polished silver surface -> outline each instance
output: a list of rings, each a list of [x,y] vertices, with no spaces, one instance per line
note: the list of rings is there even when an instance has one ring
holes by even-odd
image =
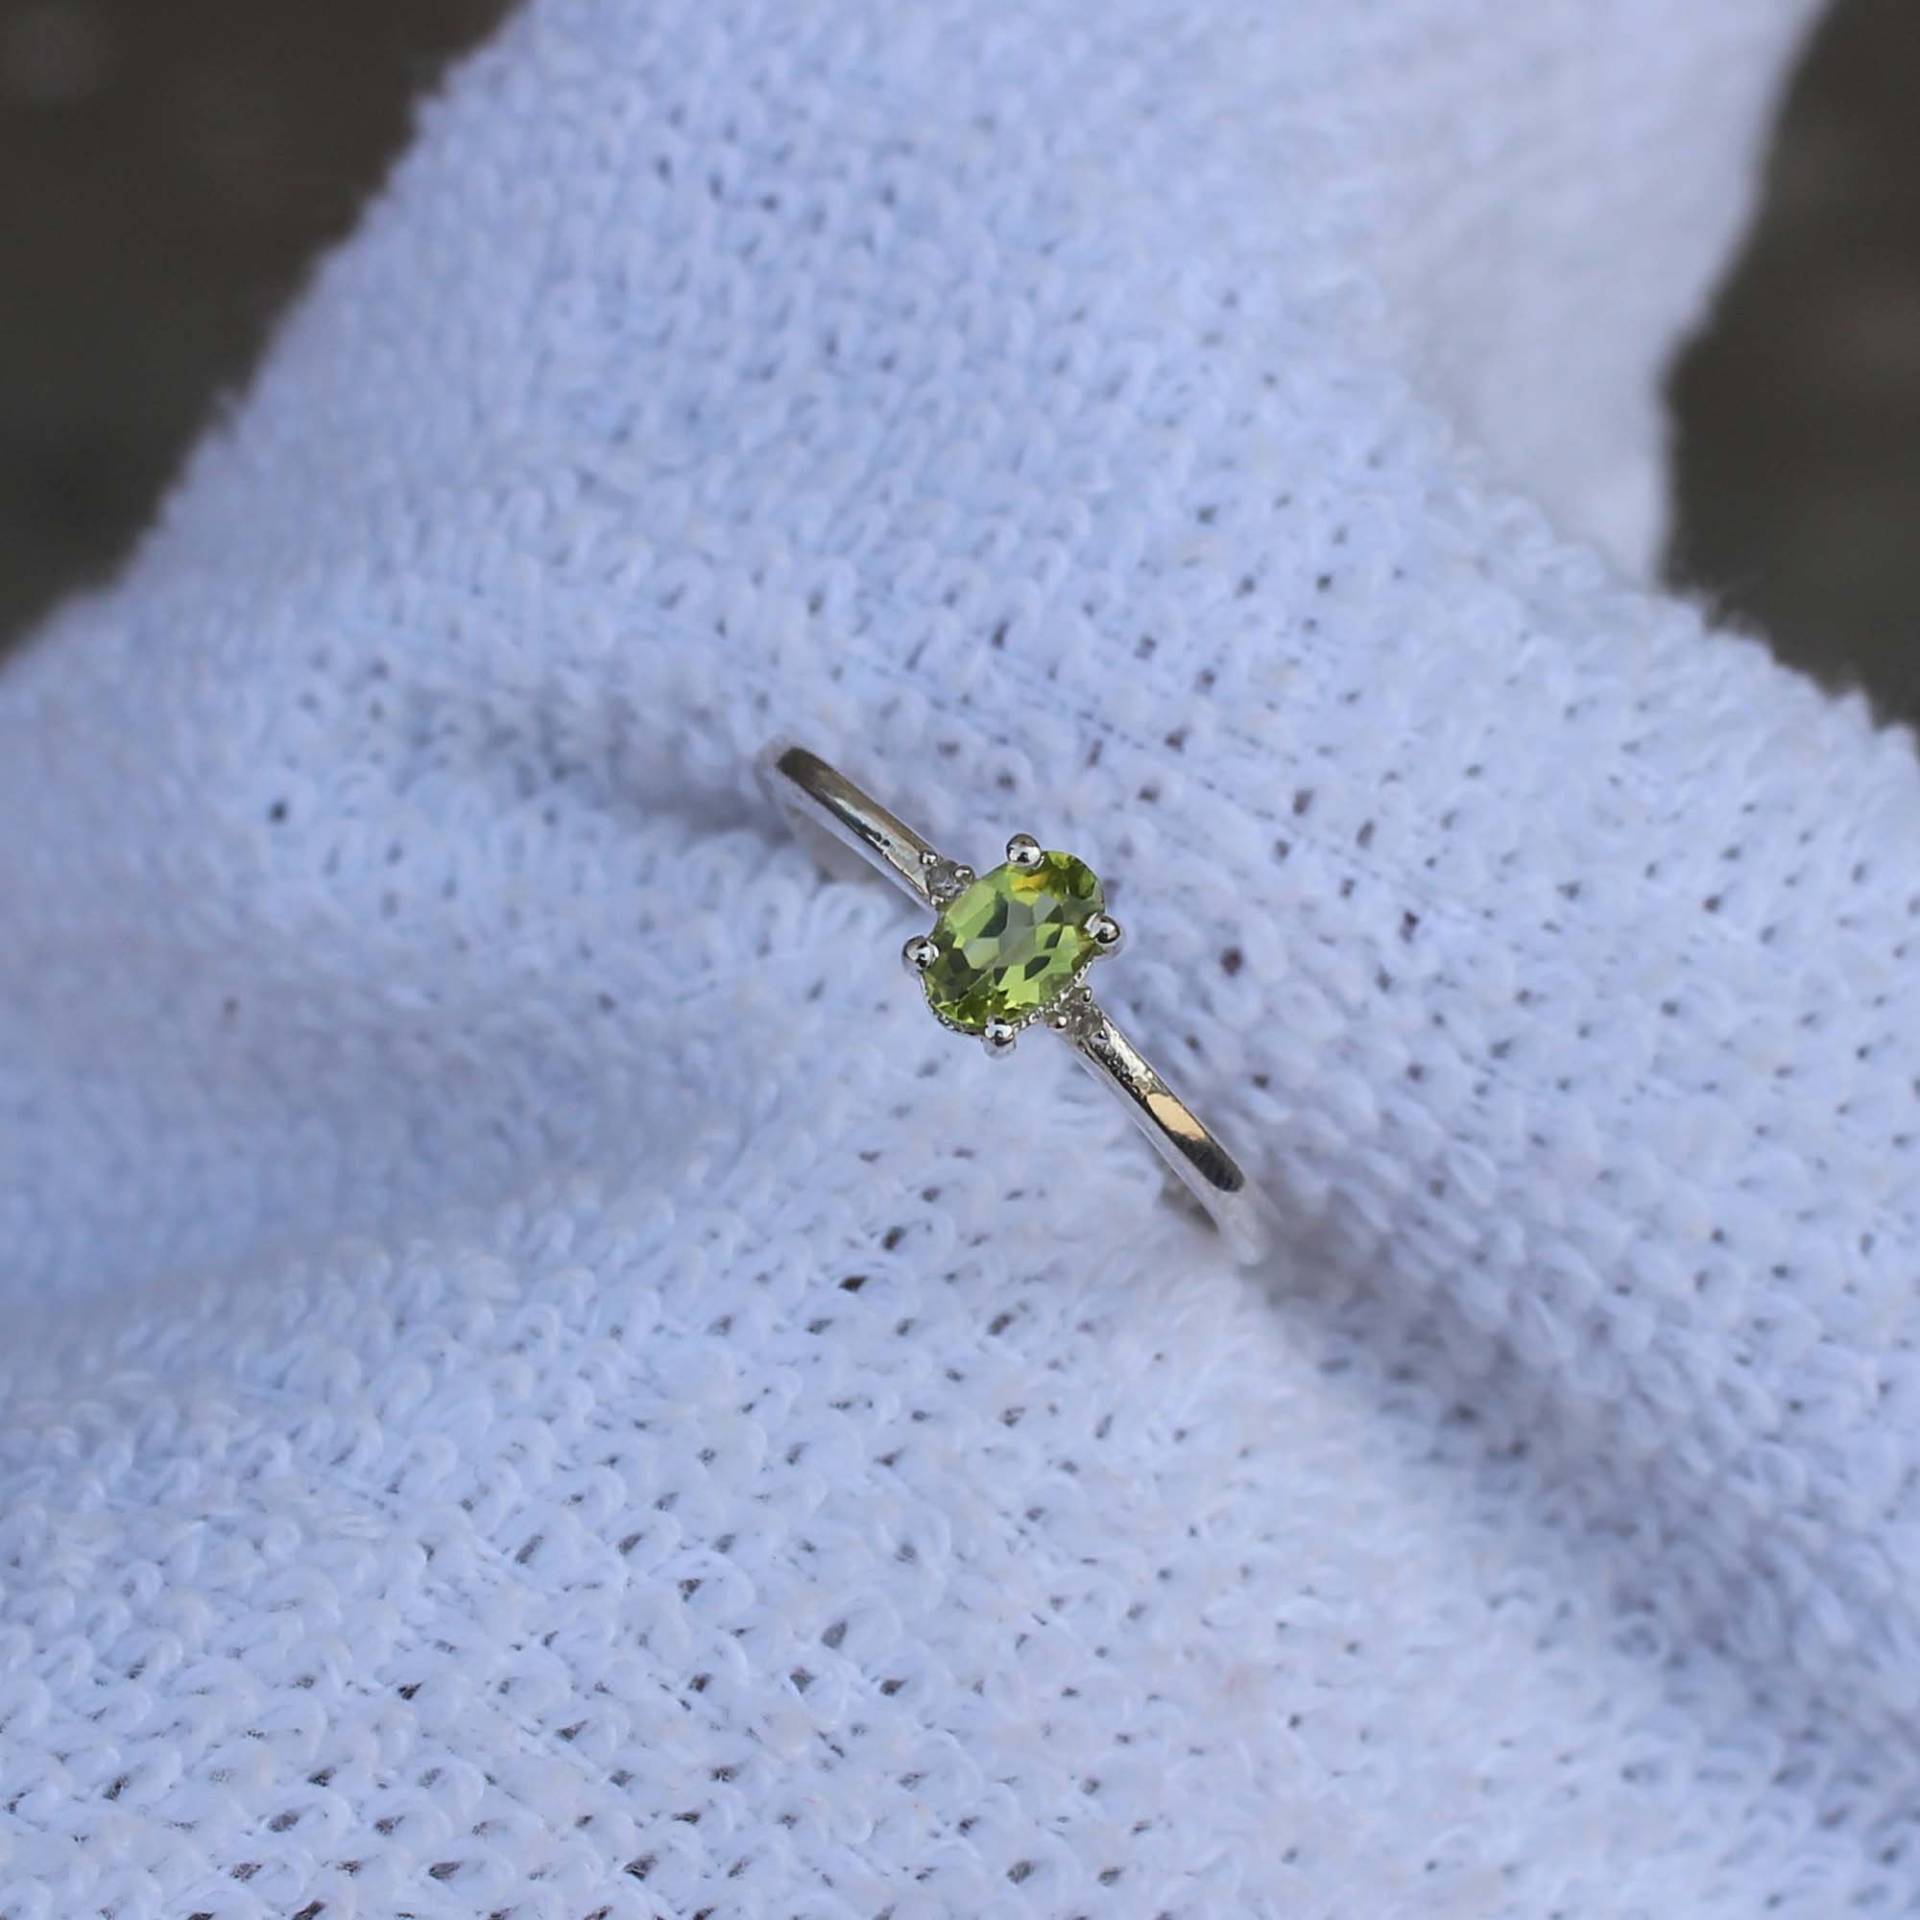
[[[988,1020],[980,1036],[985,1051],[991,1058],[1002,1058],[1012,1053],[1017,1042],[1019,1029],[1010,1022],[1000,1019]]]
[[[1244,1259],[1257,1256],[1271,1240],[1271,1210],[1236,1159],[1099,1007],[1083,978],[1039,1014],[1035,1023],[1065,1039],[1087,1069],[1112,1090],[1185,1188],[1200,1202],[1224,1237]],[[790,742],[775,742],[762,753],[761,768],[769,789],[789,812],[816,825],[859,853],[924,907],[937,911],[974,877],[973,870],[945,858],[906,824],[818,755]],[[1098,958],[1119,950],[1124,936],[1118,922],[1101,912],[1087,920]],[[1013,1052],[1021,1027],[995,1019],[980,1037],[988,1055],[999,1059]],[[908,969],[920,974],[939,956],[931,936],[917,934],[901,951]],[[1038,842],[1023,832],[1007,841],[1006,857],[1013,865],[1034,866],[1043,855]]]
[[[799,745],[781,742],[769,746],[762,754],[762,770],[781,803],[859,853],[924,906],[938,906],[943,894],[941,874],[952,874],[951,866],[920,836],[826,762]]]

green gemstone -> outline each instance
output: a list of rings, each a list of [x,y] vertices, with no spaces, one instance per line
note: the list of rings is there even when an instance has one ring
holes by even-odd
[[[1049,851],[1032,868],[1003,864],[975,880],[943,909],[931,933],[939,955],[922,976],[930,1006],[941,1020],[968,1033],[980,1033],[995,1018],[1019,1026],[1045,1008],[1076,980],[1097,949],[1085,923],[1105,908],[1101,884],[1088,865],[1066,853]]]

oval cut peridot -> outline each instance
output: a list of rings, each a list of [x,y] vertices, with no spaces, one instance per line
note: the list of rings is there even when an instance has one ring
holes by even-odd
[[[976,1035],[997,1018],[1018,1027],[1042,1011],[1080,976],[1097,948],[1085,926],[1090,917],[1105,910],[1100,882],[1086,863],[1067,853],[1048,851],[1030,868],[1005,863],[972,882],[942,910],[931,934],[939,953],[922,977],[929,1003],[942,1022]]]

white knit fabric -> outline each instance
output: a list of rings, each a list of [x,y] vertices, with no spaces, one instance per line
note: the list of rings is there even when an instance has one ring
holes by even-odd
[[[0,1412],[0,1913],[12,1920],[1048,1916],[1697,1916],[1915,1911],[1919,1649],[1920,786],[1911,745],[1631,580],[1658,528],[1658,369],[1733,238],[1803,0],[1221,5],[540,0],[458,77],[362,233],[323,272],[121,584],[68,612],[0,676],[0,1230],[9,1331]],[[1288,1224],[1268,1264],[1240,1273],[1159,1192],[1151,1157],[1055,1048],[994,1068],[929,1022],[892,958],[913,920],[879,884],[825,877],[752,788],[751,752],[776,729],[817,745],[965,856],[1026,827],[1096,863],[1135,935],[1102,994],[1244,1147]]]

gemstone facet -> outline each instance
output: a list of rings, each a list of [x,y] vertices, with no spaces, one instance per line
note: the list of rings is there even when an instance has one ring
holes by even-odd
[[[979,1034],[996,1018],[1019,1027],[1043,1011],[1077,980],[1099,948],[1085,923],[1104,910],[1103,890],[1093,871],[1073,855],[1048,850],[1034,866],[1001,865],[973,881],[943,908],[931,934],[939,953],[922,975],[930,1007],[941,1021],[966,1033]]]

